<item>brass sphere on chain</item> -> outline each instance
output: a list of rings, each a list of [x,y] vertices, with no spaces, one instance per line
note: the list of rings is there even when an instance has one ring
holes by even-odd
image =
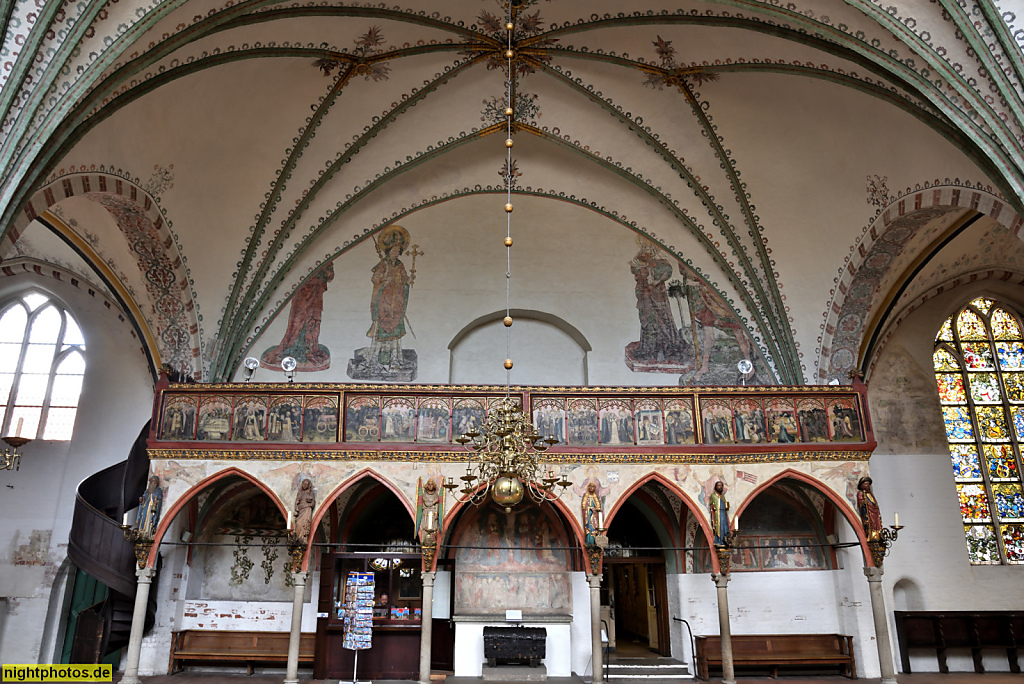
[[[511,316],[505,316],[503,320],[505,327],[511,327],[513,322],[513,320]]]
[[[505,211],[510,214],[513,210],[513,206],[510,202],[505,205]]]
[[[505,27],[506,27],[506,30],[511,31],[514,29],[514,23],[510,22],[508,22]]]
[[[507,247],[511,247],[513,244],[513,239],[509,236],[507,236],[504,240],[504,245]]]
[[[514,144],[514,143],[513,139],[509,138],[505,140],[505,146],[508,148],[512,148]]]
[[[510,49],[507,49],[504,54],[504,55],[507,59],[511,59],[515,56],[514,50]]]
[[[512,116],[514,112],[512,107],[506,107],[505,111],[505,115],[508,116]]]
[[[513,366],[513,362],[512,359],[506,359],[504,363],[504,368],[507,370],[511,370]]]

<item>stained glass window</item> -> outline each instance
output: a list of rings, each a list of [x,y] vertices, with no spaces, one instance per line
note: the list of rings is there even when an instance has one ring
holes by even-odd
[[[85,341],[78,323],[59,303],[40,293],[30,292],[0,308],[0,434],[65,441],[71,439],[85,370]]]
[[[1021,445],[1024,441],[1024,337],[1019,317],[1001,304],[979,297],[945,321],[936,335],[933,363],[970,561],[974,564],[1024,563],[1024,487],[1021,480]]]

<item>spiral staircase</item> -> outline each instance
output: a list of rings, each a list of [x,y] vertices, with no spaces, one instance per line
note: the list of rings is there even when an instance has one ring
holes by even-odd
[[[124,512],[135,508],[145,489],[149,466],[146,444],[150,427],[147,421],[131,450],[127,459],[87,477],[79,484],[69,539],[68,556],[77,567],[109,588],[106,598],[79,614],[75,629],[71,658],[73,663],[97,663],[128,644],[136,592],[136,561],[133,544],[125,539],[121,526]],[[156,578],[149,596],[144,629],[148,631],[155,622],[156,604]]]

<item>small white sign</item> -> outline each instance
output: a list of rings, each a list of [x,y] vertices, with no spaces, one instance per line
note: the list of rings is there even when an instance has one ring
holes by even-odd
[[[505,620],[508,622],[522,622],[522,610],[516,609],[517,610],[510,609],[506,610]]]
[[[325,612],[318,612],[316,616],[318,620],[319,619],[323,618],[325,619],[329,617],[329,613]]]
[[[618,471],[607,471],[606,475],[607,477],[607,482],[610,484],[618,483],[620,479]]]

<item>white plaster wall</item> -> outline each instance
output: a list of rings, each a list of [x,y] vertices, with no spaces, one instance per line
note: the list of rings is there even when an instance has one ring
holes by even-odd
[[[573,672],[581,676],[593,673],[590,596],[590,588],[585,572],[573,572],[569,574],[573,594],[572,598],[573,620],[570,625],[571,651],[571,668]]]
[[[65,303],[81,325],[86,341],[86,370],[74,434],[71,442],[36,441],[24,447],[20,472],[0,471],[0,577],[0,598],[7,598],[8,612],[0,639],[0,662],[13,663],[51,662],[55,646],[63,637],[53,632],[45,649],[41,645],[46,624],[60,623],[59,616],[47,616],[48,611],[61,609],[63,601],[50,601],[50,588],[65,556],[77,485],[82,479],[127,457],[129,448],[151,413],[154,385],[139,341],[132,336],[130,323],[120,321],[116,311],[106,307],[100,299],[65,282],[26,275],[0,278],[0,303],[30,287],[52,294]]]
[[[1024,566],[970,565],[931,363],[935,335],[943,320],[972,298],[983,294],[1021,309],[1022,290],[1017,286],[985,281],[952,290],[927,302],[907,318],[879,352],[868,380],[870,407],[879,445],[869,463],[873,486],[886,524],[898,511],[903,528],[884,563],[883,587],[896,667],[902,668],[895,632],[893,586],[902,580],[912,582],[916,590],[914,610],[1024,610],[1024,591],[1019,590],[1024,576]],[[911,666],[914,672],[937,672],[938,667],[934,652],[912,653]],[[967,652],[951,653],[947,661],[951,671],[973,671],[973,662]],[[1009,667],[1004,653],[984,653],[985,669],[1005,672]]]
[[[172,632],[187,629],[202,629],[286,632],[290,630],[292,606],[290,601],[240,600],[209,600],[188,598],[186,590],[191,580],[202,587],[204,578],[203,568],[194,558],[191,566],[187,562],[187,546],[166,544],[162,548],[162,570],[155,586],[157,593],[157,613],[155,626],[143,639],[139,670],[141,675],[155,675],[168,673],[172,637]],[[306,585],[301,626],[301,632],[316,632],[316,601],[310,588],[319,586],[319,572],[310,572]],[[177,540],[181,522],[180,516],[172,526],[166,538]],[[245,668],[238,667],[225,670],[242,672]]]
[[[728,588],[731,630],[733,634],[839,633],[852,635],[859,677],[879,677],[877,654],[873,646],[873,631],[867,593],[867,583],[858,567],[845,570],[732,573]],[[678,574],[668,576],[671,614],[688,621],[695,636],[720,634],[716,589],[709,574]],[[684,626],[672,621],[673,657],[692,664],[692,656]],[[854,571],[860,578],[860,589]]]
[[[484,626],[504,626],[502,621],[484,622],[471,622],[456,620],[454,677],[482,677],[482,666],[484,662],[483,631]],[[526,627],[542,627],[547,630],[546,647],[546,656],[542,661],[546,668],[548,677],[571,677],[571,623],[533,622],[526,620],[521,624]]]

